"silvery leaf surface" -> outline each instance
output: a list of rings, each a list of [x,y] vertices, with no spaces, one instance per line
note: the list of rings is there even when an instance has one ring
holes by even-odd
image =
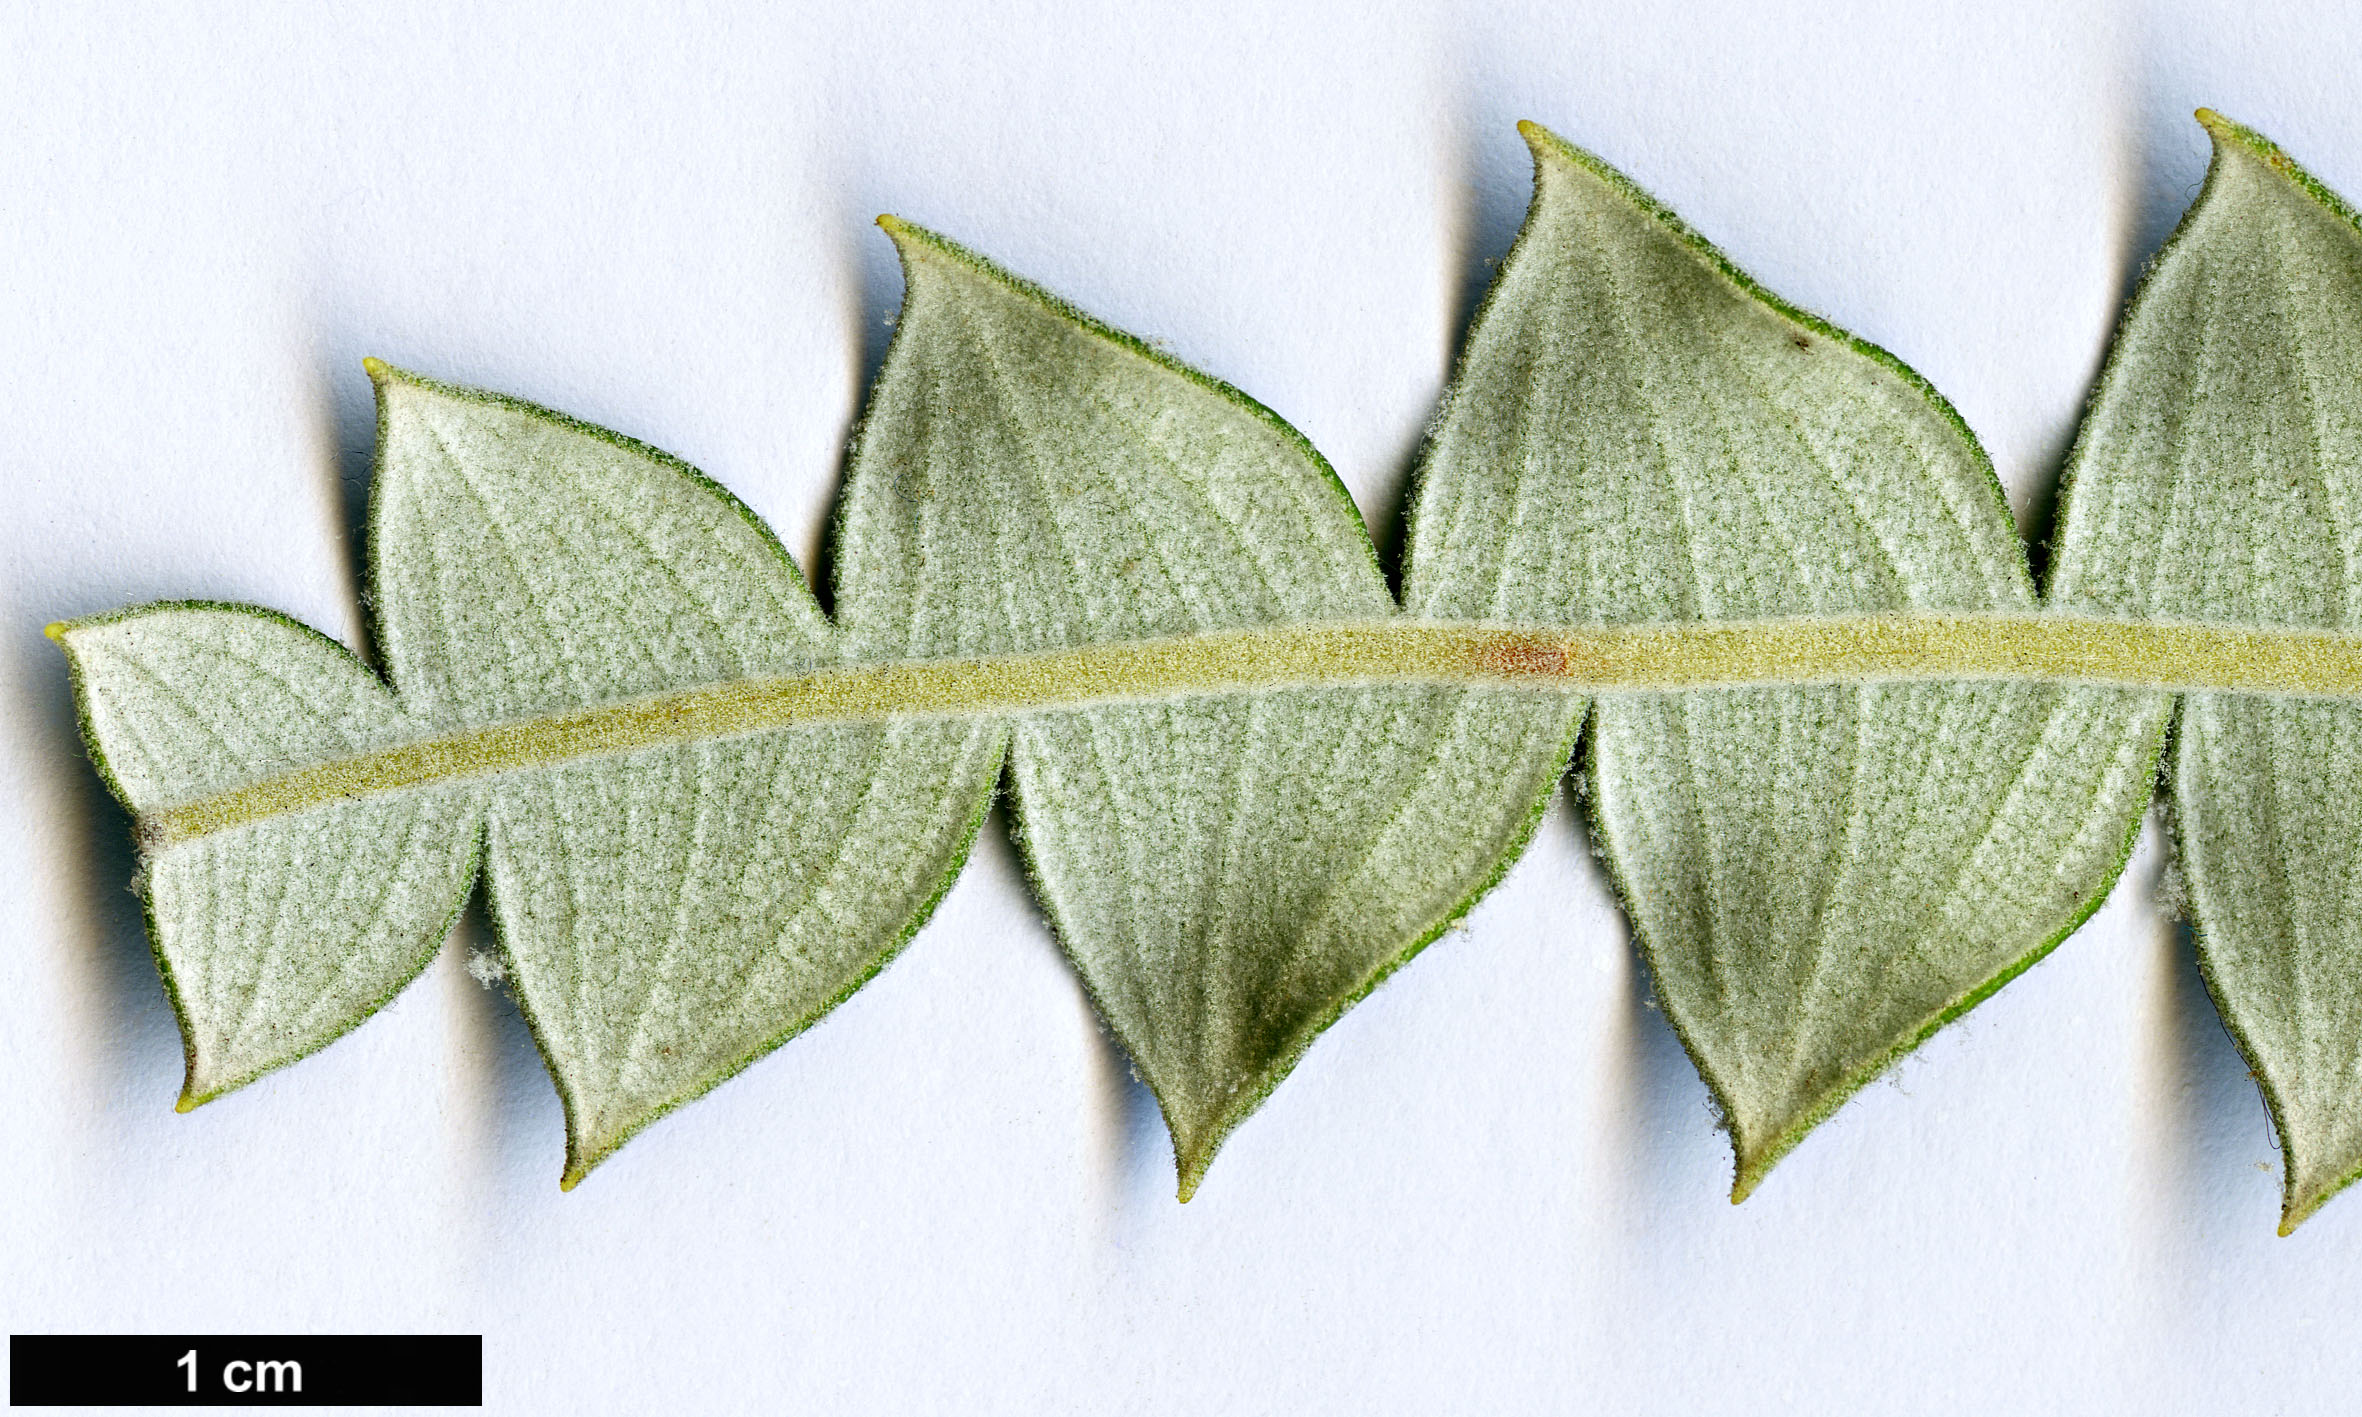
[[[1414,614],[1525,623],[1672,623],[1904,611],[2029,611],[2035,602],[2023,554],[1989,463],[1953,410],[1897,360],[1772,297],[1618,172],[1531,124],[1537,191],[1526,223],[1483,308],[1426,458],[1410,543],[1407,595]],[[1593,818],[1666,1011],[1723,1110],[1738,1157],[1734,1199],[1867,1079],[2045,953],[2094,907],[2118,872],[2149,791],[2164,702],[2129,691],[2034,684],[1934,682],[1607,694],[1598,699],[1590,757]]]
[[[1564,763],[1581,704],[1557,693],[1393,683],[1215,692],[1013,716],[1011,770],[1023,841],[1042,903],[1095,1005],[1163,1106],[1187,1198],[1226,1134],[1278,1083],[1322,1029],[1466,909],[1522,846]],[[1244,396],[1159,356],[939,237],[891,222],[906,272],[906,305],[862,429],[839,536],[841,612],[859,653],[876,658],[1031,651],[1273,624],[1386,620],[1397,612],[1350,497],[1302,436]]]
[[[469,772],[464,761],[432,782],[323,803],[150,850],[150,915],[189,1030],[192,1093],[215,1093],[351,1028],[430,956],[472,880],[480,846],[511,983],[566,1105],[569,1186],[655,1116],[711,1087],[823,1014],[891,957],[956,873],[998,773],[1001,733],[991,722],[894,719],[778,728]],[[738,501],[681,463],[633,441],[519,401],[448,387],[373,364],[381,412],[369,565],[390,687],[319,637],[251,611],[163,608],[61,628],[77,667],[91,737],[129,805],[145,814],[364,751],[490,732],[669,691],[801,673],[838,660],[836,636],[777,542]]]
[[[2258,133],[2202,112],[2215,148],[2206,186],[2146,279],[2118,339],[2069,468],[2055,598],[2067,608],[2159,620],[2362,630],[2362,240],[2353,211]],[[2177,838],[2207,984],[2262,1087],[2284,1149],[2284,1233],[2362,1172],[2362,911],[2356,845],[2362,834],[2362,706],[2326,699],[2208,691],[2184,695],[2169,772]]]
[[[495,779],[488,789],[488,889],[522,1006],[567,1104],[571,1180],[644,1124],[798,1032],[876,971],[923,918],[962,860],[999,768],[1000,730],[989,722],[894,722],[802,726],[599,757]],[[691,687],[805,672],[834,658],[834,636],[785,551],[741,503],[682,464],[634,442],[522,404],[389,374],[379,377],[382,435],[371,550],[390,675],[399,693],[456,727]]]
[[[473,784],[382,796],[254,823],[184,842],[147,844],[140,877],[154,951],[181,1026],[187,1068],[181,1106],[185,1111],[323,1046],[368,1017],[424,967],[446,935],[474,880],[484,801]],[[94,761],[125,806],[144,816],[318,762],[421,737],[430,732],[349,650],[294,622],[252,607],[171,602],[83,620],[53,629],[70,656]]]

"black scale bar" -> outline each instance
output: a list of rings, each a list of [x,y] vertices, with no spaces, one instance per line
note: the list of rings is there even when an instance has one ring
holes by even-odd
[[[10,1341],[10,1406],[91,1406],[95,1405],[338,1406],[371,1405],[482,1406],[482,1340],[480,1336],[12,1335]]]

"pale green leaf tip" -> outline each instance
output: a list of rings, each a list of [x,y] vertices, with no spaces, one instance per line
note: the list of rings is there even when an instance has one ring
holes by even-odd
[[[2195,120],[2206,130],[2219,155],[2224,150],[2238,151],[2243,150],[2285,176],[2296,176],[2300,170],[2279,146],[2259,132],[2235,121],[2210,108],[2200,108],[2194,111]]]
[[[2278,155],[2278,149],[2260,134],[2230,119],[2213,109],[2201,107],[2194,111],[2194,118],[2206,131],[2217,150],[2245,148],[2253,150],[2269,158]]]
[[[2259,132],[2227,117],[2214,109],[2202,107],[2195,110],[2193,116],[2218,145],[2235,143],[2255,149],[2268,156],[2280,155],[2280,149]]]
[[[636,1133],[636,1129],[626,1131],[619,1137],[611,1136],[597,1148],[586,1146],[573,1136],[570,1127],[564,1167],[559,1184],[561,1192],[571,1192]]]
[[[1211,1149],[1193,1149],[1186,1151],[1176,1146],[1177,1175],[1177,1198],[1179,1203],[1187,1204],[1196,1193],[1213,1158]]]
[[[2283,1238],[2291,1236],[2302,1225],[2345,1189],[2357,1176],[2348,1176],[2343,1180],[2320,1186],[2303,1196],[2290,1195],[2286,1198],[2277,1234]]]
[[[44,628],[44,633],[46,637],[62,646],[65,642],[67,630],[67,622],[58,621],[48,623]]]
[[[1793,1145],[1792,1141],[1788,1145],[1750,1156],[1742,1151],[1735,1157],[1735,1173],[1729,1201],[1734,1206],[1742,1204],[1759,1188],[1774,1166]]]
[[[174,1106],[175,1113],[187,1114],[238,1089],[243,1083],[236,1081],[224,1083],[217,1079],[208,1079],[201,1083],[193,1072],[184,1077],[183,1089]]]
[[[1843,1098],[1842,1093],[1836,1102],[1826,1102],[1820,1108],[1790,1114],[1785,1126],[1771,1132],[1769,1139],[1750,1143],[1742,1141],[1742,1135],[1760,1136],[1762,1132],[1751,1129],[1743,1134],[1735,1125],[1731,1132],[1734,1166],[1734,1177],[1730,1197],[1733,1206],[1743,1203],[1758,1189],[1777,1165],[1800,1144]]]
[[[436,387],[433,383],[414,372],[392,364],[373,356],[363,358],[363,366],[373,385],[382,393],[389,385],[405,385],[432,389]]]
[[[916,254],[932,252],[942,254],[949,245],[943,237],[929,229],[890,213],[880,215],[875,221],[893,242],[898,253],[906,263]]]
[[[1537,158],[1552,157],[1564,159],[1570,156],[1569,145],[1565,140],[1544,125],[1529,119],[1521,119],[1516,123],[1517,130]]]
[[[897,249],[906,253],[914,246],[937,244],[941,239],[928,229],[889,213],[876,217],[876,223],[896,245]]]
[[[1177,1198],[1180,1203],[1187,1204],[1198,1191],[1227,1139],[1238,1123],[1255,1109],[1250,1105],[1243,1111],[1229,1115],[1227,1121],[1191,1127],[1186,1137],[1172,1129],[1168,1118],[1168,1134],[1172,1138],[1177,1180]]]
[[[2329,1194],[2316,1194],[2300,1200],[2291,1196],[2285,1203],[2276,1234],[2281,1238],[2288,1238],[2329,1199]]]

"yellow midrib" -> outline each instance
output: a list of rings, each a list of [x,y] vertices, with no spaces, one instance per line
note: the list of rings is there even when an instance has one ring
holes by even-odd
[[[144,816],[145,833],[159,847],[338,800],[668,744],[810,723],[900,717],[954,717],[1209,693],[1375,683],[1491,685],[1547,692],[1634,692],[1812,683],[1967,679],[2342,696],[2362,695],[2362,634],[2128,621],[2037,613],[2017,615],[1903,615],[1541,630],[1411,621],[1290,625],[1018,655],[836,667],[794,676],[738,681],[459,732],[324,762]]]

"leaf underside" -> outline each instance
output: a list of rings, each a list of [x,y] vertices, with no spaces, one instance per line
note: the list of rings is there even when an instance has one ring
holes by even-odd
[[[1525,621],[1682,621],[1903,610],[2022,611],[2034,603],[2024,556],[1989,464],[1951,408],[1892,358],[1768,296],[1666,211],[1594,158],[1529,125],[1536,162],[1536,201],[1479,319],[1426,464],[1410,547],[1411,607],[1429,615]],[[1896,1056],[2040,955],[2088,912],[2116,876],[2149,788],[2163,708],[2126,691],[2024,684],[1923,683],[1603,696],[1591,751],[1595,823],[1669,1016],[1723,1108],[1738,1156],[1737,1199],[1808,1129]]]
[[[442,942],[475,877],[482,813],[479,793],[464,785],[336,805],[147,853],[143,875],[153,946],[181,1024],[187,1067],[181,1107],[186,1110],[328,1043],[387,1000],[424,966]],[[136,812],[196,798],[285,768],[420,736],[425,730],[347,650],[290,621],[246,607],[188,604],[151,607],[80,622],[66,633],[93,755],[114,791]]]
[[[2063,606],[2146,618],[2356,630],[2362,619],[2362,255],[2354,213],[2259,135],[2207,113],[2215,153],[2205,187],[2144,283],[2120,333],[2069,467],[2054,599]],[[2284,1234],[2362,1171],[2362,896],[2358,896],[2355,843],[2362,838],[2362,705],[2208,691],[2184,696],[2169,775],[2174,820],[2204,973],[2219,1010],[2262,1086],[2284,1150]]]
[[[1562,696],[1421,685],[1199,695],[1175,702],[1017,715],[1010,764],[1022,844],[1043,904],[1095,1006],[1159,1101],[1172,1134],[1185,1200],[1225,1135],[1272,1089],[1321,1029],[1464,910],[1523,843],[1564,763],[1582,707]],[[1358,513],[1330,470],[1302,438],[1242,395],[1177,367],[937,237],[896,225],[906,273],[906,304],[852,463],[839,539],[847,632],[879,657],[1003,653],[1289,622],[1384,619],[1396,613]]]
[[[152,930],[185,1027],[189,1106],[307,1053],[355,1025],[425,964],[472,884],[479,840],[511,985],[566,1105],[569,1186],[641,1127],[804,1028],[886,962],[956,873],[998,771],[1002,729],[989,721],[798,727],[391,792],[152,849],[145,870]],[[517,402],[446,388],[378,367],[380,434],[370,561],[392,691],[342,649],[275,617],[240,607],[157,606],[66,628],[91,734],[128,805],[144,813],[348,751],[673,688],[808,668],[837,656],[836,637],[770,534],[722,490],[653,450]]]
[[[515,992],[567,1109],[569,1186],[637,1131],[808,1026],[892,958],[954,877],[1004,770],[1033,887],[1084,988],[1164,1110],[1186,1200],[1222,1143],[1331,1022],[1466,911],[1522,850],[1588,716],[1593,824],[1668,1015],[1724,1112],[1738,1159],[1734,1200],[1866,1080],[2041,956],[2097,905],[2127,855],[2176,696],[2155,691],[1990,679],[1582,694],[1488,682],[1375,682],[1193,690],[1122,702],[804,723],[434,775],[182,837],[161,825],[187,808],[312,766],[690,689],[843,667],[1073,649],[1247,628],[1416,621],[1559,627],[2040,609],[1991,465],[1951,407],[1895,359],[1783,303],[1599,160],[1528,124],[1537,191],[1420,458],[1398,608],[1350,498],[1314,449],[1272,413],[935,235],[891,219],[907,296],[846,474],[833,623],[766,528],[721,488],[657,450],[537,407],[373,366],[381,413],[368,564],[385,676],[318,634],[253,606],[164,603],[62,626],[94,760],[143,825],[150,931],[187,1043],[186,1109],[305,1055],[358,1024],[425,966],[481,872]],[[2085,613],[2360,631],[2362,403],[2362,248],[2350,212],[2259,137],[2210,117],[2218,154],[2208,185],[2129,314],[2071,464],[2053,603]],[[2205,691],[2183,702],[2172,786],[2209,984],[2262,1081],[2288,1153],[2288,1226],[2362,1169],[2362,911],[2348,863],[2362,823],[2362,707],[2336,700]]]

